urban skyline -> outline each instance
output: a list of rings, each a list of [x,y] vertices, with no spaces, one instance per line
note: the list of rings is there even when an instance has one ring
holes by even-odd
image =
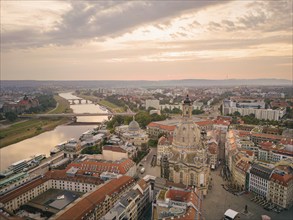
[[[86,79],[99,80],[159,80],[190,79],[236,79],[275,78],[292,80],[292,0],[282,1],[184,1],[179,3],[172,1],[121,1],[117,2],[99,1],[27,1],[23,2],[15,1],[1,1],[1,80],[82,80]]]

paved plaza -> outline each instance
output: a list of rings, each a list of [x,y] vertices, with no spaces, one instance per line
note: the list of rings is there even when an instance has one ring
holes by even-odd
[[[206,220],[218,220],[222,219],[223,215],[228,208],[232,209],[240,213],[240,219],[249,220],[261,220],[261,215],[266,215],[270,216],[272,220],[293,220],[293,210],[292,206],[290,210],[284,211],[278,214],[272,211],[267,211],[261,206],[251,201],[252,194],[246,194],[239,196],[233,195],[232,193],[228,192],[223,188],[221,184],[228,183],[224,181],[220,175],[221,168],[219,168],[215,171],[211,171],[212,183],[212,189],[208,193],[204,200],[203,204],[204,214]],[[249,206],[248,207],[248,214],[244,214],[245,205]]]
[[[204,199],[203,204],[203,208],[204,216],[206,220],[218,220],[223,219],[223,216],[226,210],[230,208],[240,213],[240,219],[247,220],[261,220],[261,215],[266,215],[270,216],[272,220],[293,220],[293,206],[290,210],[284,211],[278,214],[272,211],[267,211],[261,206],[255,203],[250,200],[253,196],[252,194],[245,194],[240,196],[234,195],[223,188],[221,184],[225,184],[229,182],[225,182],[220,175],[221,166],[215,171],[211,171],[212,183],[212,188],[208,191],[208,195]],[[145,168],[145,173],[138,176],[142,177],[148,174],[155,176],[160,177],[160,167],[158,166],[152,167],[151,163],[153,155],[156,155],[156,148],[151,148],[149,154],[140,162]],[[249,213],[245,214],[245,205],[249,206],[248,207],[248,212]]]

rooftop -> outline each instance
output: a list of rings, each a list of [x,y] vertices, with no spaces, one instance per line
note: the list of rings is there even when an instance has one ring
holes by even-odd
[[[82,161],[77,161],[73,162],[68,165],[67,169],[69,169],[72,167],[76,167],[80,169],[80,170],[101,173],[106,171],[116,173],[122,174],[126,174],[134,165],[135,167],[135,163],[130,159],[122,158],[124,159],[113,161],[105,160],[89,159]]]
[[[119,193],[123,190],[125,186],[129,186],[133,184],[135,180],[131,177],[127,176],[123,176],[118,179],[114,179],[108,182],[102,186],[98,189],[87,195],[83,197],[78,201],[74,204],[70,205],[66,210],[59,214],[59,212],[55,218],[56,219],[62,219],[66,220],[70,219],[72,220],[76,219],[81,219],[88,213],[89,213],[105,200],[106,196],[111,196],[115,193]]]

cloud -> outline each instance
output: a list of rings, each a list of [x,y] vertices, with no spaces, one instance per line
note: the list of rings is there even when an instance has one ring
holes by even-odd
[[[1,33],[2,39],[2,45],[6,48],[13,47],[16,45],[19,47],[37,47],[48,44],[65,45],[71,44],[77,41],[91,39],[93,38],[101,40],[105,39],[105,37],[114,37],[130,31],[136,27],[145,24],[163,19],[167,22],[167,19],[173,16],[178,15],[187,10],[196,10],[208,6],[223,3],[219,1],[69,1],[71,9],[64,13],[59,21],[55,25],[53,29],[46,32],[39,30],[32,29],[32,27],[28,27],[21,30],[7,31]],[[26,33],[26,35],[18,35],[21,33]],[[18,36],[23,36],[23,39],[22,39]],[[158,26],[162,28],[164,26]]]

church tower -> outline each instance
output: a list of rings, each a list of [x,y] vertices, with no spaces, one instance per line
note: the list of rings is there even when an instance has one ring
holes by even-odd
[[[191,118],[192,114],[192,106],[190,98],[189,100],[189,96],[188,94],[183,102],[183,111],[182,109],[183,113],[182,114],[183,118],[187,118],[185,119]]]

